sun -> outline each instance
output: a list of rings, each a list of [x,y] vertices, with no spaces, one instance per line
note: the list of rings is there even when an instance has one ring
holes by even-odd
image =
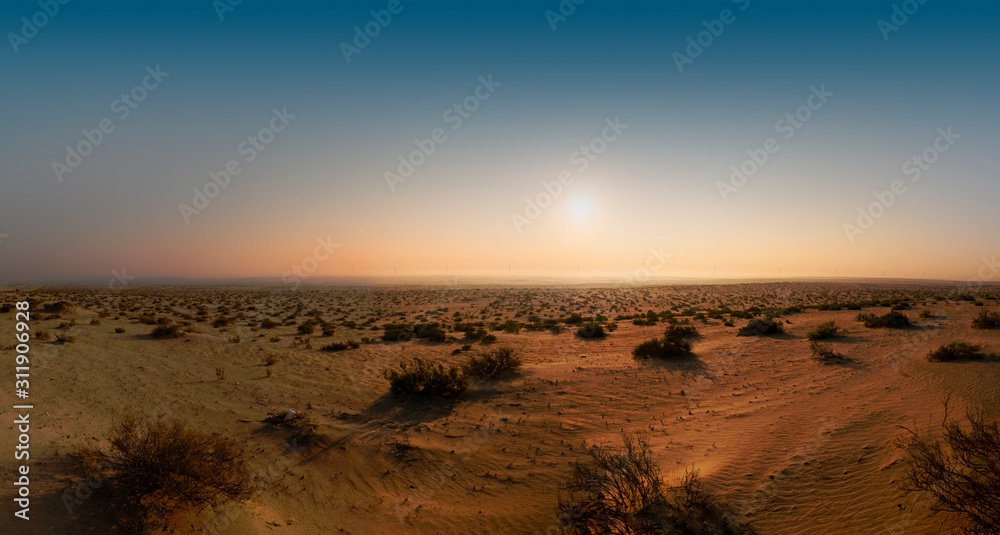
[[[589,215],[591,211],[591,205],[589,200],[585,197],[577,195],[569,199],[567,203],[567,208],[568,212],[573,219],[580,221],[585,220]]]

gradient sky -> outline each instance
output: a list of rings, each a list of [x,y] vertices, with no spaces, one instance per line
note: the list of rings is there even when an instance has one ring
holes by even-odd
[[[108,278],[114,269],[137,279],[279,276],[313,256],[318,237],[340,244],[330,256],[315,263],[317,276],[366,275],[465,273],[572,274],[627,274],[647,264],[650,247],[672,255],[653,276],[775,277],[850,276],[969,278],[1000,249],[997,103],[1000,7],[994,2],[928,1],[885,39],[877,21],[893,17],[893,1],[717,1],[635,2],[586,0],[552,30],[546,10],[559,11],[559,1],[408,2],[349,63],[340,49],[389,2],[243,2],[219,18],[212,1],[69,2],[15,52],[9,37],[41,9],[36,1],[3,2],[0,103],[0,282]],[[108,117],[116,129],[60,183],[51,165]],[[384,175],[438,127],[448,136],[405,182],[390,189]],[[188,223],[178,209],[233,159],[243,171]],[[849,240],[843,228],[897,179],[908,188],[864,233]],[[781,146],[745,184],[723,198],[717,185],[772,136]],[[251,163],[237,151],[241,142],[269,124],[274,107],[297,115]],[[616,117],[629,126],[584,172],[571,159],[574,152],[601,134],[607,119]],[[674,57],[727,8],[736,19],[680,73]],[[122,120],[110,107],[155,65],[170,75]],[[961,137],[913,183],[902,165],[934,144],[938,130],[950,127]],[[520,233],[512,220],[566,169],[575,180]],[[806,103],[813,86],[834,93],[789,140],[776,131],[776,122]],[[479,78],[491,75],[501,85],[454,131],[443,113],[475,92]]]

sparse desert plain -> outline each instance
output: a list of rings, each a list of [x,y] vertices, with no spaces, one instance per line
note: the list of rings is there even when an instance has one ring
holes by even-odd
[[[576,467],[592,461],[591,447],[622,449],[624,436],[642,438],[667,487],[677,486],[691,470],[737,522],[761,534],[948,533],[960,528],[962,517],[931,513],[928,494],[901,491],[907,468],[906,440],[914,430],[935,437],[945,415],[961,423],[967,409],[982,408],[992,421],[999,417],[1000,330],[972,329],[973,319],[998,308],[999,289],[893,283],[790,283],[656,286],[411,286],[268,288],[155,287],[124,290],[50,289],[0,292],[0,306],[27,300],[31,303],[31,510],[34,533],[126,533],[116,522],[110,487],[99,477],[83,480],[73,458],[83,448],[105,448],[114,423],[131,411],[180,420],[193,430],[236,441],[252,477],[249,497],[170,513],[165,520],[167,532],[240,534],[399,533],[560,533],[573,523],[559,510]],[[455,367],[507,347],[522,365],[492,378],[463,374],[468,389],[451,397],[393,395],[385,372],[418,360]],[[678,327],[694,327],[696,334],[683,336],[692,354],[666,358],[635,358],[633,348]],[[929,352],[955,341],[978,345],[976,356],[952,362],[929,361]],[[15,310],[6,305],[0,315],[0,355],[14,359]],[[891,313],[904,314],[909,326],[866,327],[863,320]],[[836,335],[820,341],[818,358],[808,335],[830,321]],[[783,333],[738,332],[771,317]],[[19,434],[8,420],[0,448],[13,452]],[[0,399],[8,406],[23,402],[4,387]],[[8,473],[17,465],[9,454],[0,463]]]

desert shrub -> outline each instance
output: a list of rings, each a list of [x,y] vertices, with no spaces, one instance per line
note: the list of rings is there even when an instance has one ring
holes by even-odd
[[[769,335],[782,334],[784,331],[782,324],[770,318],[754,318],[749,321],[748,324],[740,328],[737,333],[737,336],[750,336]]]
[[[383,372],[384,376],[390,383],[390,390],[393,395],[400,398],[417,397],[457,397],[463,394],[467,388],[468,382],[463,372],[457,366],[451,366],[447,369],[441,364],[435,364],[416,357],[411,363],[400,363],[400,370],[387,369]]]
[[[981,358],[984,346],[976,344],[971,344],[959,341],[955,341],[944,345],[928,353],[926,357],[928,361],[937,362],[943,362],[959,360],[968,360]]]
[[[858,321],[863,322],[864,326],[870,328],[902,328],[910,325],[910,321],[906,315],[896,310],[893,310],[881,316],[871,313],[860,313],[857,317]]]
[[[76,341],[75,337],[64,333],[56,334],[55,341],[60,344],[73,343]]]
[[[335,332],[335,325],[328,323],[322,323],[321,326],[321,330],[324,337],[332,336]]]
[[[838,337],[845,335],[846,333],[837,326],[833,320],[819,325],[807,334],[807,338],[812,341]]]
[[[697,472],[688,472],[677,487],[668,487],[663,481],[660,471],[649,446],[642,436],[631,436],[623,432],[624,449],[590,448],[590,462],[577,464],[574,472],[564,487],[566,494],[559,496],[558,504],[561,532],[571,535],[608,534],[660,534],[669,533],[700,535],[753,534],[752,528],[738,522],[729,507],[703,488]]]
[[[691,326],[677,325],[669,325],[665,330],[663,337],[649,340],[641,343],[632,350],[633,358],[657,358],[672,359],[685,358],[693,355],[691,343],[687,339],[698,335],[696,327]]]
[[[266,355],[264,361],[265,366],[271,366],[277,363],[277,358],[272,355]]]
[[[447,338],[447,334],[440,324],[436,323],[427,323],[417,325],[412,329],[416,338],[423,339],[427,339],[436,342],[444,342]]]
[[[595,338],[605,338],[607,335],[603,326],[593,321],[589,321],[584,323],[576,330],[576,335],[582,338],[590,339]]]
[[[41,340],[48,340],[50,337],[50,333],[44,330],[40,330],[35,332],[35,338]]]
[[[101,325],[101,320],[98,318],[93,318],[90,320],[90,324],[93,325],[97,326]]]
[[[1000,523],[1000,428],[996,420],[990,421],[982,410],[971,410],[965,415],[969,425],[963,426],[945,417],[943,434],[940,438],[923,435],[917,431],[908,429],[910,435],[900,440],[900,444],[906,451],[906,471],[901,487],[903,491],[920,493],[931,501],[930,508],[933,513],[947,513],[957,521],[954,526],[966,534],[995,534]]]
[[[185,336],[182,330],[182,325],[176,324],[160,324],[150,333],[152,337],[157,338],[181,337]]]
[[[828,346],[813,340],[810,345],[813,359],[824,363],[840,361],[845,359],[845,357]]]
[[[406,341],[412,339],[415,334],[413,330],[413,326],[409,324],[385,324],[383,328],[382,340],[391,342],[400,341]]]
[[[919,313],[918,317],[921,319],[928,319],[934,316],[931,311],[926,309],[924,309]]]
[[[584,321],[582,315],[578,313],[571,313],[563,322],[569,325],[570,324],[579,324]]]
[[[223,381],[226,379],[225,372],[224,368],[219,367],[215,367],[215,374],[217,378],[218,381]]]
[[[460,347],[460,351],[469,351],[472,349],[472,345],[470,344],[464,344]]]
[[[242,500],[248,498],[252,490],[252,480],[237,443],[230,439],[189,429],[179,420],[154,419],[144,415],[130,414],[121,418],[106,436],[109,445],[105,447],[85,447],[76,453],[78,475],[88,480],[95,478],[103,483],[100,488],[110,495],[110,503],[118,523],[130,532],[140,532],[162,528],[173,513],[187,509],[218,505],[229,500]]]
[[[126,331],[126,329],[122,327],[117,327],[116,329],[115,327],[115,332],[120,334],[121,333],[125,333]]]
[[[980,312],[978,316],[973,319],[972,324],[972,329],[996,329],[1000,328],[1000,313],[990,311],[984,308]]]
[[[499,347],[490,351],[483,356],[470,358],[463,368],[466,375],[483,378],[496,378],[504,374],[505,372],[518,369],[522,363],[515,350],[508,347]]]
[[[497,341],[497,337],[495,335],[491,334],[487,334],[481,338],[481,343],[484,344],[489,344],[494,343]]]
[[[307,320],[297,326],[297,330],[299,334],[307,335],[312,334],[314,331],[317,323],[313,320]]]
[[[269,318],[266,318],[260,322],[260,327],[266,329],[270,329],[278,327],[281,324]]]

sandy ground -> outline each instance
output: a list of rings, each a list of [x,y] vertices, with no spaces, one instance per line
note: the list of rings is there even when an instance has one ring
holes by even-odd
[[[928,516],[924,502],[898,491],[904,457],[894,443],[908,425],[935,428],[944,412],[942,402],[949,395],[955,411],[983,403],[996,418],[1000,362],[929,363],[924,357],[928,351],[954,339],[981,343],[1000,353],[1000,331],[972,331],[969,321],[981,309],[973,302],[953,300],[954,288],[796,283],[685,287],[583,288],[515,288],[477,287],[321,289],[142,289],[118,292],[40,290],[32,293],[32,329],[74,335],[74,343],[32,339],[31,522],[14,521],[9,482],[5,483],[2,533],[120,533],[110,521],[101,491],[78,502],[65,499],[81,486],[68,468],[68,454],[81,445],[102,441],[117,411],[127,408],[179,417],[201,430],[234,438],[244,446],[260,490],[247,502],[174,518],[172,532],[267,533],[554,533],[558,489],[590,445],[618,445],[620,430],[645,432],[667,479],[679,478],[690,467],[699,470],[707,487],[724,497],[763,534],[832,533],[948,533],[947,518]],[[666,325],[638,326],[624,318],[605,340],[581,341],[572,331],[497,333],[498,344],[515,348],[525,360],[522,372],[506,380],[474,383],[461,401],[402,402],[391,397],[381,371],[415,356],[455,364],[489,349],[475,342],[470,352],[451,354],[466,342],[378,342],[335,353],[319,349],[330,342],[381,336],[383,323],[424,320],[451,323],[458,312],[463,321],[566,317],[570,312],[615,316],[671,309],[803,305],[864,297],[909,297],[911,329],[866,329],[854,310],[786,313],[786,334],[772,337],[736,337],[746,319],[693,321],[702,336],[695,341],[696,359],[675,364],[633,359],[630,350],[641,341],[660,335]],[[828,343],[851,359],[843,365],[813,362],[805,333],[831,319],[851,333]],[[5,380],[0,403],[13,405],[14,313],[0,314],[0,344]],[[181,338],[155,339],[138,317],[149,314],[191,322],[194,331]],[[262,421],[269,410],[303,411],[315,428],[276,427]],[[296,327],[314,309],[337,328],[332,336],[297,334]],[[0,432],[0,451],[13,452],[16,436],[10,410]],[[0,456],[3,474],[14,474],[13,454]],[[0,291],[0,303],[12,303],[26,294]],[[285,324],[272,329],[254,327],[265,317]],[[994,288],[978,296],[996,309]],[[220,314],[235,319],[229,326],[211,326]],[[216,380],[215,368],[224,368],[225,381]],[[70,306],[40,308],[62,301]],[[934,316],[917,319],[924,308]],[[265,367],[268,354],[278,361]]]

